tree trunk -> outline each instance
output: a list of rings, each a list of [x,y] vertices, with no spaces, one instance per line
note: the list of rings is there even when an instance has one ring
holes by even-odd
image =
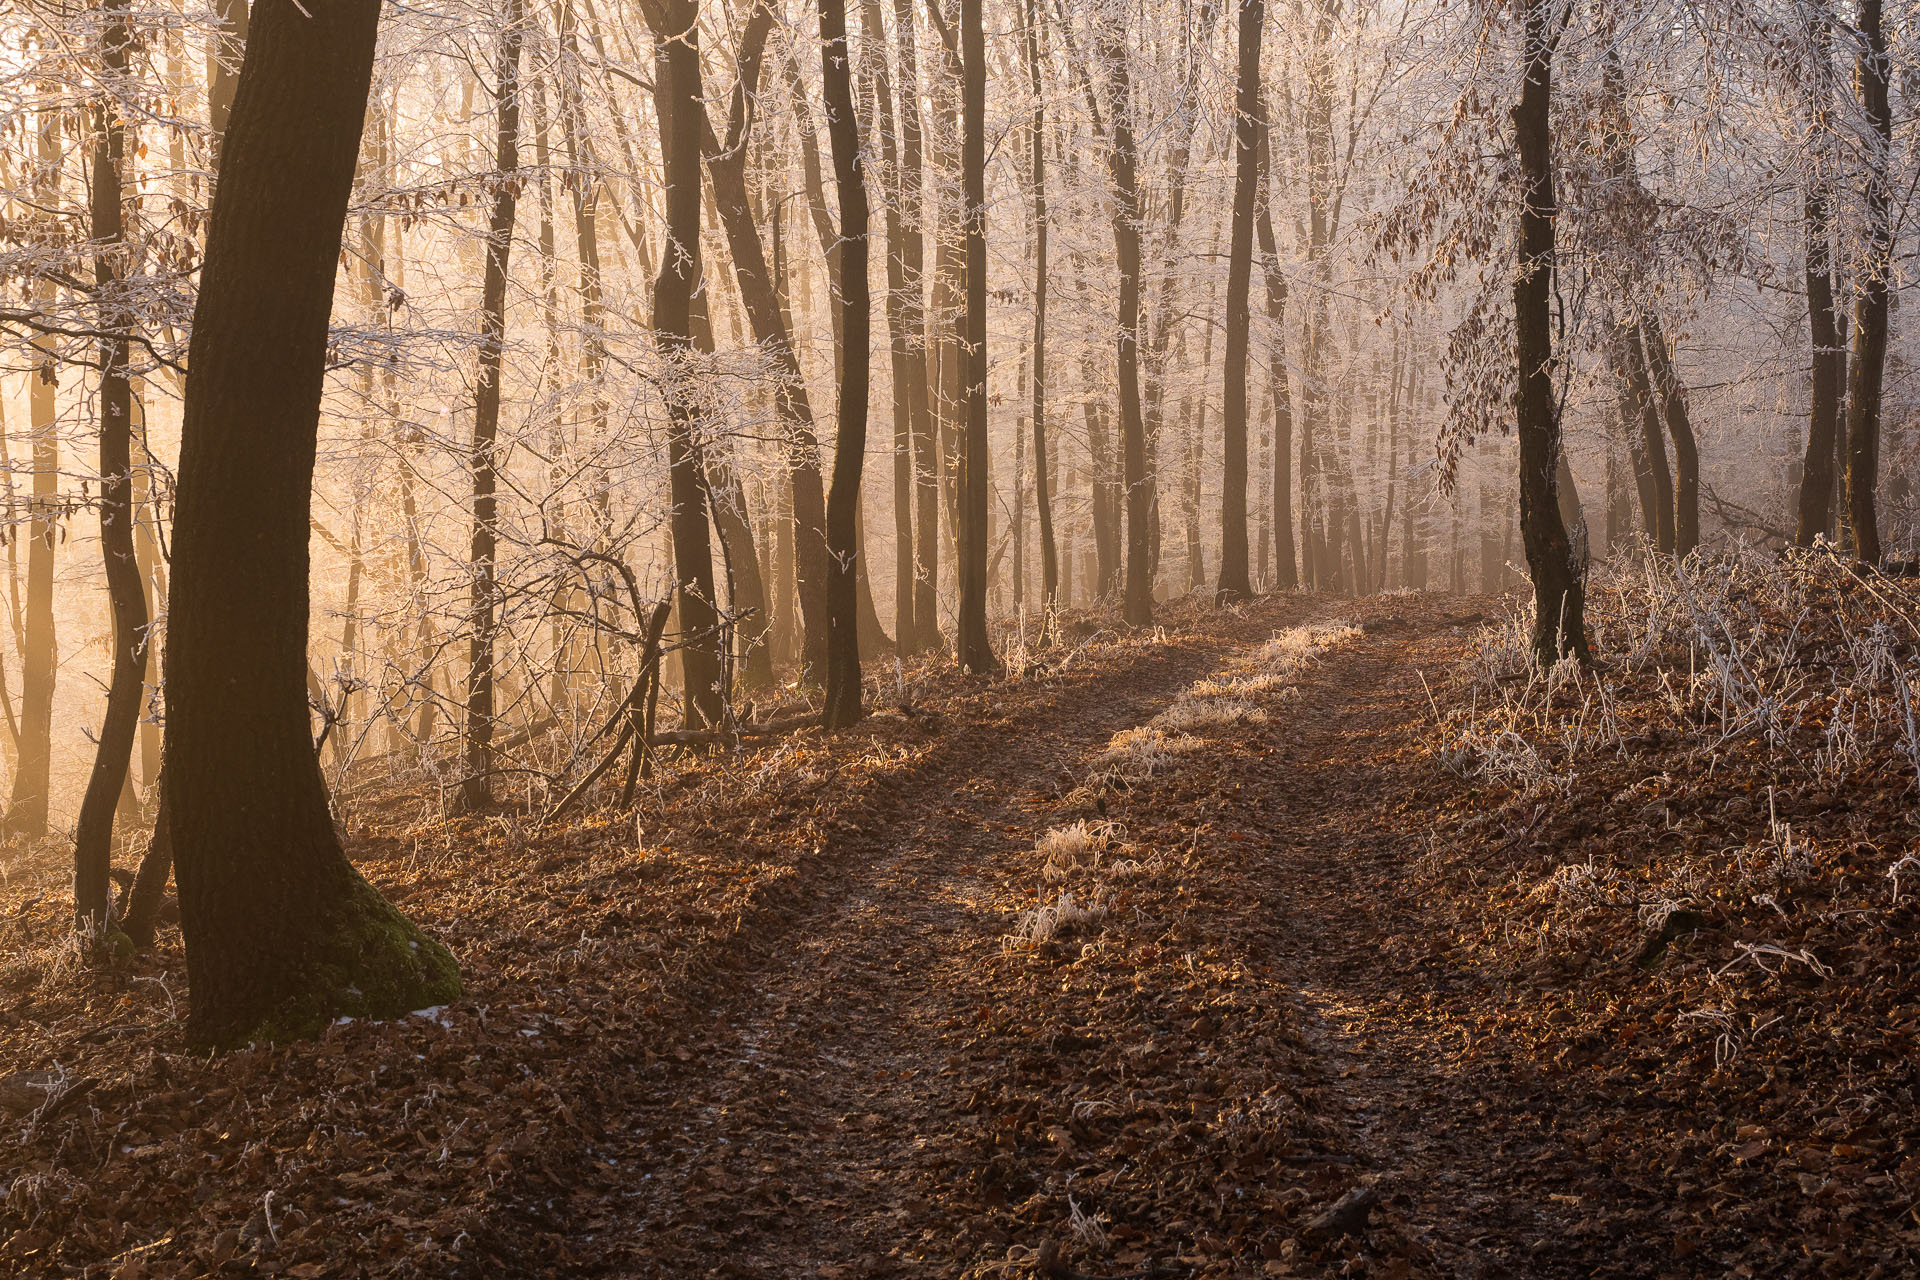
[[[1686,556],[1699,544],[1699,464],[1697,446],[1690,419],[1684,386],[1679,379],[1658,318],[1649,311],[1642,318],[1644,346],[1653,378],[1656,397],[1674,446],[1674,517],[1673,548],[1675,555]]]
[[[75,833],[75,919],[82,932],[96,932],[108,926],[111,910],[110,870],[115,811],[127,778],[144,689],[147,612],[136,555],[133,528],[131,394],[128,369],[131,320],[117,285],[127,268],[123,227],[122,184],[126,129],[118,96],[125,88],[132,40],[126,7],[117,0],[104,10],[100,54],[103,87],[97,98],[92,166],[91,229],[100,332],[99,446],[101,543],[112,618],[113,666],[103,722]]]
[[[384,1017],[453,999],[461,989],[453,957],[410,924],[358,876],[341,852],[308,724],[305,685],[310,495],[332,293],[371,74],[379,7],[374,0],[338,0],[305,13],[289,0],[264,0],[254,16],[212,210],[191,339],[174,530],[174,576],[165,664],[169,706],[165,799],[174,840],[192,1003],[186,1034],[196,1047],[221,1047],[312,1032],[340,1014]]]
[[[1110,123],[1109,171],[1114,191],[1113,227],[1119,283],[1117,354],[1123,485],[1126,517],[1125,575],[1123,617],[1131,626],[1151,625],[1153,617],[1150,529],[1152,497],[1146,474],[1145,432],[1140,391],[1141,269],[1140,196],[1137,175],[1137,155],[1132,120],[1132,92],[1129,65],[1130,51],[1118,24],[1102,29],[1100,55],[1107,68]]]
[[[52,714],[58,667],[57,632],[54,611],[54,563],[61,509],[59,440],[56,411],[58,340],[49,334],[35,338],[33,363],[29,373],[32,484],[27,535],[27,584],[23,629],[19,748],[10,798],[1,828],[7,836],[36,840],[47,833],[50,803]],[[56,110],[42,110],[36,122],[37,144],[34,191],[45,209],[57,206],[62,158],[62,117]],[[54,296],[52,283],[42,278],[33,282],[34,307],[50,310]]]
[[[826,516],[828,648],[822,721],[827,728],[844,728],[858,721],[864,713],[858,632],[857,525],[866,437],[869,390],[870,299],[868,281],[868,207],[854,99],[844,0],[819,0],[819,23],[822,48],[824,99],[840,204],[839,247],[840,380],[835,460]]]
[[[1546,666],[1569,654],[1588,660],[1584,621],[1584,588],[1557,502],[1556,471],[1560,450],[1555,389],[1551,302],[1556,261],[1555,230],[1556,211],[1550,133],[1552,43],[1549,0],[1527,0],[1524,16],[1526,60],[1521,97],[1513,112],[1519,172],[1524,185],[1519,234],[1519,268],[1513,287],[1517,373],[1516,413],[1519,441],[1519,495],[1521,531],[1534,584],[1536,614],[1532,642],[1535,655]]]
[[[1033,103],[1030,126],[1032,200],[1035,242],[1034,326],[1032,344],[1032,425],[1035,473],[1035,495],[1042,565],[1043,613],[1049,620],[1058,603],[1060,573],[1053,518],[1046,419],[1046,386],[1047,382],[1046,329],[1048,295],[1048,211],[1046,195],[1045,141],[1046,133],[1045,90],[1042,80],[1039,38],[1040,9],[1037,0],[1027,0],[1023,33],[1023,45]]]
[[[1833,194],[1828,148],[1833,100],[1831,65],[1831,15],[1823,2],[1808,5],[1807,33],[1808,67],[1811,77],[1806,150],[1812,170],[1804,184],[1805,276],[1808,300],[1812,384],[1808,434],[1797,510],[1796,545],[1808,548],[1831,528],[1835,482],[1836,437],[1842,411],[1846,359],[1836,307],[1833,253]]]
[[[1264,103],[1260,80],[1260,60],[1264,15],[1264,0],[1239,0],[1235,169],[1226,306],[1226,343],[1224,377],[1224,453],[1221,569],[1216,592],[1217,602],[1227,604],[1252,596],[1247,525],[1248,344],[1251,319],[1249,303],[1256,198],[1261,179],[1258,152]]]
[[[687,728],[718,726],[723,720],[722,660],[699,433],[700,395],[692,345],[692,297],[700,271],[701,149],[705,122],[698,44],[697,10],[694,0],[663,0],[647,10],[659,48],[659,82],[655,100],[660,120],[667,213],[665,247],[653,294],[653,324],[656,340],[669,367],[666,385],[671,522]]]
[[[1294,590],[1299,586],[1292,494],[1293,417],[1291,388],[1285,358],[1287,282],[1280,268],[1271,211],[1271,127],[1264,103],[1257,124],[1260,170],[1256,180],[1256,230],[1265,282],[1269,338],[1269,380],[1273,416],[1273,509],[1271,518],[1276,552],[1274,586],[1280,590]]]
[[[472,522],[470,548],[470,629],[466,696],[465,773],[460,792],[462,806],[470,811],[490,805],[495,708],[494,669],[497,532],[497,441],[501,402],[501,371],[505,326],[505,297],[517,208],[520,103],[519,64],[524,35],[521,0],[507,0],[499,38],[496,98],[497,140],[495,175],[483,274],[478,372],[470,466],[472,485]]]
[[[960,0],[960,34],[962,65],[962,177],[965,293],[957,344],[960,357],[962,415],[959,441],[960,517],[959,602],[956,648],[962,670],[977,674],[997,670],[1000,662],[992,650],[986,622],[988,519],[987,353],[986,349],[987,267],[985,232],[985,56],[981,0]]]
[[[1891,119],[1889,104],[1890,61],[1882,23],[1882,0],[1861,0],[1858,24],[1861,38],[1856,80],[1867,126],[1862,237],[1865,243],[1854,307],[1852,352],[1848,364],[1845,493],[1851,551],[1864,563],[1877,566],[1882,555],[1875,499],[1884,376],[1888,339],[1892,233],[1889,182]]]
[[[938,457],[928,375],[927,317],[924,302],[924,160],[915,32],[912,0],[894,0],[895,36],[899,52],[901,153],[898,200],[902,223],[902,318],[911,357],[907,387],[910,401],[915,504],[914,592],[915,652],[938,651],[942,646],[938,610],[939,500]]]
[[[1640,326],[1630,323],[1621,325],[1619,343],[1633,409],[1639,421],[1640,457],[1637,461],[1637,472],[1644,472],[1646,482],[1640,487],[1647,534],[1661,555],[1673,555],[1676,546],[1674,487],[1661,425],[1661,414],[1653,386]],[[1646,505],[1650,495],[1653,505]]]

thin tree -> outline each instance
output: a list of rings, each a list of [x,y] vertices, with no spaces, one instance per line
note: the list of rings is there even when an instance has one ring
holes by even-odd
[[[959,445],[959,605],[957,625],[957,656],[962,669],[976,674],[997,670],[1000,664],[992,649],[986,626],[988,523],[988,476],[986,308],[987,304],[985,221],[985,55],[981,0],[960,0],[960,35],[962,74],[962,178],[965,294],[958,343],[960,353],[962,418]]]
[[[1872,566],[1881,560],[1881,547],[1875,498],[1889,314],[1892,231],[1889,173],[1892,123],[1889,102],[1890,61],[1883,26],[1883,0],[1861,0],[1858,23],[1860,46],[1855,78],[1867,127],[1863,199],[1863,262],[1854,302],[1852,350],[1848,365],[1845,496],[1851,549],[1858,559]]]
[[[1556,262],[1555,229],[1556,210],[1551,139],[1552,63],[1551,0],[1526,0],[1524,12],[1524,79],[1513,117],[1522,202],[1519,214],[1519,263],[1513,286],[1517,372],[1516,412],[1519,443],[1519,499],[1521,531],[1534,586],[1536,614],[1531,644],[1537,657],[1546,666],[1571,653],[1585,661],[1588,655],[1584,624],[1584,587],[1557,501],[1556,474],[1560,451],[1551,308]]]
[[[1046,420],[1048,267],[1048,214],[1046,176],[1046,98],[1040,52],[1040,12],[1038,0],[1026,0],[1021,50],[1026,64],[1033,103],[1029,125],[1035,264],[1031,405],[1035,474],[1035,495],[1042,561],[1043,629],[1050,628],[1052,614],[1057,606],[1060,575],[1053,516]]]
[[[828,649],[822,723],[833,729],[857,723],[864,713],[858,632],[857,521],[866,438],[869,389],[870,292],[868,282],[868,207],[853,90],[844,0],[819,0],[819,26],[822,45],[824,101],[840,205],[839,246],[840,382],[835,458],[826,519]]]
[[[1248,351],[1251,316],[1249,303],[1256,199],[1260,176],[1258,157],[1260,121],[1264,108],[1260,79],[1260,58],[1264,19],[1264,0],[1239,0],[1237,30],[1238,52],[1235,142],[1235,175],[1226,305],[1226,343],[1224,377],[1224,456],[1221,569],[1216,592],[1217,602],[1227,605],[1251,596],[1247,519]]]
[[[111,909],[110,871],[115,810],[126,781],[143,698],[148,616],[135,545],[132,461],[132,409],[129,367],[131,319],[120,283],[128,268],[122,201],[122,171],[126,158],[126,127],[121,105],[133,37],[125,4],[113,3],[104,12],[100,35],[101,90],[96,97],[92,162],[91,233],[100,338],[99,439],[101,545],[113,624],[113,662],[106,707],[93,765],[77,821],[75,855],[75,911],[80,929],[93,933],[108,926]]]
[[[702,136],[705,124],[698,42],[698,15],[695,0],[658,0],[646,9],[658,46],[659,83],[654,97],[660,120],[666,199],[666,242],[653,292],[653,329],[668,367],[665,383],[669,418],[668,453],[672,536],[687,722],[693,728],[721,724],[723,712],[722,665],[708,516],[697,435],[700,398],[695,380],[692,323],[693,293],[699,276]]]
[[[506,0],[505,18],[499,34],[496,100],[496,163],[482,287],[479,363],[470,464],[472,484],[470,626],[466,713],[466,774],[459,792],[463,806],[471,812],[492,802],[496,610],[497,504],[497,457],[506,292],[517,207],[520,104],[519,65],[524,33],[521,0]]]
[[[1281,590],[1294,590],[1299,584],[1292,498],[1293,415],[1291,386],[1285,359],[1287,280],[1280,267],[1271,208],[1273,171],[1270,115],[1263,102],[1258,127],[1260,169],[1256,190],[1256,230],[1265,283],[1269,337],[1269,378],[1273,417],[1273,528],[1276,556],[1274,586]]]
[[[379,16],[378,0],[339,0],[304,11],[291,0],[263,0],[255,13],[213,202],[189,355],[173,544],[174,575],[165,666],[170,709],[164,786],[173,830],[192,1003],[186,1034],[196,1046],[217,1047],[310,1032],[342,1013],[380,1017],[451,1000],[461,989],[456,965],[444,947],[425,937],[361,878],[341,852],[310,730],[305,686],[310,498],[332,294],[367,99]]]
[[[1831,45],[1831,14],[1825,0],[1808,0],[1805,39],[1807,84],[1806,161],[1809,170],[1804,180],[1805,283],[1807,291],[1812,374],[1808,433],[1797,512],[1795,544],[1808,548],[1831,528],[1835,485],[1836,439],[1841,423],[1846,361],[1836,301],[1833,243],[1833,184],[1829,151],[1834,91]]]

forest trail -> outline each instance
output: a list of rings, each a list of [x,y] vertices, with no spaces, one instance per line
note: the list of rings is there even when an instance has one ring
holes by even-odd
[[[1420,928],[1404,896],[1379,891],[1411,874],[1419,834],[1395,827],[1395,771],[1428,715],[1420,668],[1444,664],[1459,642],[1444,612],[1401,619],[1387,602],[1262,604],[1224,640],[1170,647],[1077,693],[1037,732],[1002,740],[972,728],[896,801],[905,818],[863,838],[810,892],[775,944],[673,1053],[624,1093],[592,1155],[594,1196],[575,1185],[570,1236],[582,1271],[626,1275],[821,1276],[1190,1274],[1559,1274],[1544,1252],[1573,1225],[1564,1198],[1531,1187],[1514,1165],[1560,1157],[1527,1100],[1501,1106],[1461,1064],[1457,1032],[1422,1012],[1457,977],[1433,966],[1383,964],[1382,938]],[[1006,945],[1013,918],[1040,880],[1035,843],[1050,827],[1111,812],[1134,848],[1181,852],[1183,863],[1164,893],[1133,895],[1132,938],[1101,974],[1080,976],[1093,945],[1049,943],[1030,956]],[[1292,625],[1375,615],[1296,674],[1268,720],[1204,739],[1191,764],[1094,799],[1073,790],[1115,733],[1146,724],[1194,681],[1244,671],[1266,637]],[[1313,1225],[1314,1215],[1359,1185],[1384,1197],[1369,1234],[1345,1239]]]

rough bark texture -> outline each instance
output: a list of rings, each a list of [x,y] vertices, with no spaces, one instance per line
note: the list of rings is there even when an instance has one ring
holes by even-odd
[[[1521,531],[1534,585],[1536,612],[1532,644],[1536,656],[1547,666],[1569,653],[1584,660],[1588,657],[1584,625],[1584,588],[1557,502],[1556,468],[1561,450],[1554,391],[1551,302],[1555,264],[1555,201],[1550,133],[1552,44],[1548,0],[1528,0],[1525,12],[1526,64],[1520,100],[1513,112],[1516,147],[1523,188],[1519,240],[1520,263],[1513,287],[1517,368],[1516,412],[1519,441],[1519,499]]]
[[[263,0],[256,11],[223,155],[192,332],[174,530],[174,576],[166,664],[169,712],[165,790],[175,848],[192,1002],[187,1038],[198,1046],[216,1047],[311,1032],[339,1014],[386,1016],[453,999],[461,985],[452,957],[403,918],[358,876],[340,850],[310,732],[305,686],[310,495],[332,291],[370,79],[379,8],[375,0],[335,0],[304,15],[291,0]]]
[[[1260,81],[1260,57],[1264,15],[1264,0],[1240,0],[1237,27],[1238,50],[1235,173],[1226,303],[1226,342],[1224,376],[1224,450],[1221,570],[1215,595],[1220,603],[1232,603],[1252,596],[1247,525],[1248,347],[1251,318],[1249,304],[1256,196],[1260,180],[1258,152],[1263,103]]]
[[[822,48],[824,97],[840,207],[839,244],[840,383],[834,468],[827,504],[827,654],[823,722],[828,728],[851,726],[864,714],[858,631],[857,524],[866,436],[869,390],[870,299],[868,281],[868,206],[855,110],[844,0],[820,0],[819,19]]]

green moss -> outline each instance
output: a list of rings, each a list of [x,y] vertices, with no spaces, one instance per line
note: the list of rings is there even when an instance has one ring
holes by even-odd
[[[310,953],[296,991],[285,998],[253,1027],[232,1036],[225,1048],[253,1042],[276,1042],[312,1036],[339,1017],[385,1019],[425,1007],[450,1003],[462,993],[458,967],[451,953],[393,907],[356,872],[349,871],[350,883],[339,904],[314,926]]]

